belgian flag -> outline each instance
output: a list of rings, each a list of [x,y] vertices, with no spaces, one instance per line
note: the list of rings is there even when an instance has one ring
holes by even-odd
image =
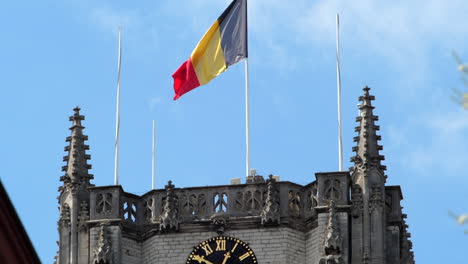
[[[172,76],[174,79],[174,89],[175,93],[174,100],[176,100],[189,91],[199,86],[206,84],[223,72],[230,66],[240,61],[248,56],[247,38],[247,0],[234,0],[229,6],[207,31],[193,51],[189,59],[182,64]]]

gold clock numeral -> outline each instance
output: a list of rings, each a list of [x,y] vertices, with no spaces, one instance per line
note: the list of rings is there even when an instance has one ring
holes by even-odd
[[[231,250],[231,252],[235,252],[234,251],[238,245],[240,243],[236,242],[234,246]]]
[[[246,253],[239,257],[239,260],[243,261],[245,259],[250,256],[250,252],[246,252]]]
[[[212,252],[213,254],[213,249],[211,248],[209,244],[206,244],[201,246],[204,251],[205,251],[205,255],[207,256],[211,254]]]
[[[222,239],[223,240],[216,240],[217,248],[216,246],[216,251],[225,251],[226,249],[226,240]]]

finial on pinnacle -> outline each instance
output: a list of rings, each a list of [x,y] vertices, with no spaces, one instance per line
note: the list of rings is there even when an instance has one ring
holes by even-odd
[[[367,86],[363,87],[364,95],[359,97],[359,101],[360,101],[363,103],[358,106],[361,110],[366,106],[371,108],[372,109],[374,108],[371,103],[372,100],[375,100],[375,97],[371,95],[370,94],[370,88]]]
[[[269,181],[270,182],[276,182],[276,180],[272,174],[270,174],[268,179],[267,182]]]
[[[167,185],[164,187],[167,189],[172,189],[176,186],[173,185],[171,180],[169,180]]]
[[[80,110],[81,110],[77,105],[74,109],[73,107],[74,115],[69,117],[69,121],[72,121],[73,123],[71,128],[69,129],[71,130],[76,127],[85,128],[81,125],[81,121],[85,119],[86,118],[82,115],[80,115]]]
[[[73,110],[75,113],[75,115],[79,115],[79,111],[82,109],[78,106],[76,106]]]

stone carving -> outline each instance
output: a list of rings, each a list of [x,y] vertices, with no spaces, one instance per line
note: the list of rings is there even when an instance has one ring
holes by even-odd
[[[288,194],[289,204],[289,211],[295,216],[299,216],[301,213],[301,196],[300,192],[295,192],[297,191],[290,190]]]
[[[258,212],[261,210],[262,206],[262,195],[260,191],[258,190],[252,191],[248,190],[244,195],[245,199],[244,209],[250,212]]]
[[[196,193],[191,193],[193,194],[189,194],[183,195],[182,202],[183,200],[182,206],[183,214],[186,215],[197,216],[202,215],[206,213],[206,203],[205,194],[201,193],[197,195]],[[226,206],[224,205],[223,205],[225,210]],[[226,199],[226,197],[223,198]]]
[[[133,222],[137,221],[136,220],[136,206],[134,203],[130,202],[125,202],[123,207],[123,211],[122,211],[124,215],[125,220]]]
[[[268,186],[266,198],[265,205],[261,213],[261,223],[262,225],[273,224],[279,224],[280,222],[279,199],[278,191],[276,189],[276,185],[275,187],[276,180],[272,177],[274,176],[270,175],[268,180],[267,181],[267,186]]]
[[[87,160],[91,159],[90,155],[86,154],[86,150],[89,150],[89,146],[84,143],[89,137],[83,134],[84,126],[80,123],[86,118],[80,114],[80,107],[74,107],[74,116],[70,116],[69,120],[72,121],[72,127],[70,127],[71,132],[71,136],[67,137],[66,140],[70,144],[63,149],[68,152],[66,156],[63,157],[63,161],[67,162],[67,164],[61,168],[66,173],[59,179],[64,182],[64,186],[75,189],[77,185],[90,186],[90,179],[93,179],[93,175],[89,174],[87,170],[91,169],[91,165],[87,164]]]
[[[206,205],[206,198],[205,194],[201,193],[203,194],[199,194],[198,197],[197,205],[198,211],[197,211],[199,215],[202,215],[206,213],[207,212]]]
[[[311,189],[313,190],[308,193],[308,209],[312,211],[315,211],[315,208],[318,204],[317,188],[315,186]]]
[[[85,231],[87,230],[87,226],[86,223],[89,219],[89,217],[88,202],[85,200],[83,200],[80,205],[80,210],[78,213],[78,224],[80,231]]]
[[[374,108],[370,102],[376,98],[369,93],[370,87],[364,87],[364,95],[359,97],[359,100],[363,103],[359,105],[360,115],[355,120],[361,124],[354,129],[358,134],[358,136],[354,137],[354,141],[358,143],[352,150],[357,154],[350,160],[355,163],[354,167],[350,168],[350,170],[354,175],[356,169],[365,175],[372,169],[375,168],[383,171],[387,168],[381,164],[381,160],[383,160],[385,156],[379,155],[379,150],[383,149],[381,145],[378,145],[378,141],[381,140],[381,136],[375,133],[381,128],[374,123],[378,120],[378,116],[374,116],[373,111]]]
[[[111,245],[107,238],[106,229],[104,224],[103,223],[100,227],[98,242],[97,247],[94,251],[94,258],[93,263],[96,264],[112,264],[112,258]]]
[[[339,228],[339,226],[336,221],[335,210],[335,202],[333,199],[329,201],[329,212],[328,223],[325,232],[323,243],[323,249],[324,253],[322,258],[320,260],[319,264],[340,264],[344,263],[342,256],[342,240]]]
[[[215,213],[215,214],[211,216],[211,223],[213,226],[215,231],[220,235],[224,233],[227,228],[228,224],[228,216],[225,212],[221,212],[219,213]]]
[[[372,192],[370,198],[369,205],[369,209],[371,213],[374,209],[380,209],[383,207],[383,203],[382,196],[381,187],[377,184],[373,184],[372,187]]]
[[[124,202],[123,207],[123,213],[124,219],[131,222],[135,222],[136,220],[136,206],[134,202],[128,201],[129,202]]]
[[[332,199],[335,200],[341,200],[340,181],[336,179],[331,179],[333,180],[326,180],[324,186],[325,184],[324,191],[325,195],[325,199],[328,200]]]
[[[69,204],[63,204],[60,212],[59,227],[70,227],[70,207],[67,205]]]
[[[242,211],[243,207],[243,192],[237,192],[236,194],[235,201],[235,205],[234,207],[236,211]]]
[[[150,199],[145,200],[143,204],[144,209],[145,208],[144,212],[144,216],[143,216],[146,223],[150,222],[153,217],[153,207],[154,199],[152,198],[148,198]]]
[[[351,213],[354,218],[358,218],[359,217],[362,215],[363,207],[363,203],[362,190],[360,186],[356,184],[352,186],[352,198]]]
[[[177,231],[179,228],[179,221],[177,205],[177,199],[175,195],[173,190],[174,186],[170,180],[165,187],[166,191],[166,198],[163,207],[163,211],[159,219],[159,225],[160,223],[159,229],[162,231],[166,231],[173,230]]]
[[[112,211],[112,200],[113,196],[112,193],[101,193],[97,195],[96,204],[96,213],[101,214],[110,214]]]
[[[215,193],[214,198],[214,202],[213,206],[214,210],[216,213],[221,212],[226,212],[227,210],[227,202],[228,197],[226,193],[222,192],[224,193]]]
[[[195,194],[190,194],[192,195],[183,195],[182,199],[183,203],[183,212],[186,214],[191,215],[195,215],[196,213],[197,198]]]

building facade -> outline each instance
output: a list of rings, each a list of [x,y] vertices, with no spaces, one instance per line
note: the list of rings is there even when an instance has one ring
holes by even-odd
[[[88,172],[91,167],[87,162],[90,158],[82,124],[84,118],[76,107],[72,117],[71,136],[67,138],[64,174],[60,179],[63,183],[59,190],[60,218],[58,222],[59,246],[56,264],[169,264],[184,263],[227,264],[231,263],[292,264],[414,264],[414,259],[410,237],[400,203],[403,198],[400,186],[386,186],[385,166],[380,163],[385,158],[378,152],[383,149],[378,143],[380,139],[371,101],[375,99],[366,87],[359,106],[360,114],[357,119],[353,164],[349,171],[316,173],[316,179],[305,186],[270,176],[266,178],[256,175],[248,176],[245,184],[233,184],[218,186],[177,188],[170,180],[164,189],[151,191],[141,196],[125,192],[121,186],[94,186],[91,182],[93,176]]]

